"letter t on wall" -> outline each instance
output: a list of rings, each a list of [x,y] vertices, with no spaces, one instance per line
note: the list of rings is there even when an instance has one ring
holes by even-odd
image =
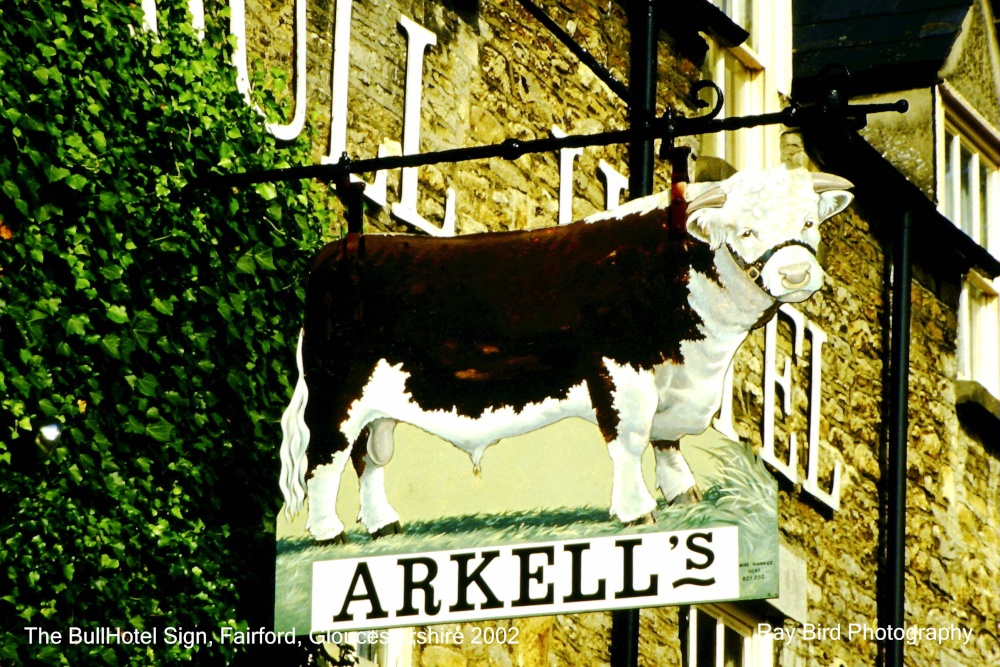
[[[628,186],[628,179],[603,159],[600,159],[598,168],[604,176],[606,181],[605,204],[605,209],[609,210],[619,206],[621,194]]]
[[[574,163],[575,159],[582,154],[583,148],[562,148],[559,152],[560,176],[558,225],[564,225],[572,222],[573,179]],[[551,130],[554,137],[561,138],[568,136],[559,126],[553,126]]]

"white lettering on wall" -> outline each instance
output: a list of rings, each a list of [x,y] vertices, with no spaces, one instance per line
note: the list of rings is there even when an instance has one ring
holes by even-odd
[[[141,8],[143,12],[143,29],[158,35],[158,28],[156,0],[142,0],[141,4]]]
[[[628,179],[603,159],[599,160],[599,170],[604,176],[606,185],[605,194],[605,209],[609,210],[618,206],[620,202],[621,193],[628,187]]]
[[[188,0],[188,10],[191,15],[192,23],[192,27],[200,40],[204,39],[205,23],[203,0]],[[158,34],[158,30],[157,7],[156,0],[142,0],[141,4],[141,8],[143,12],[143,24],[142,28],[156,35]]]
[[[822,362],[821,357],[822,347],[827,338],[825,333],[810,320],[807,325],[811,337],[810,380],[811,392],[809,414],[809,458],[807,470],[807,477],[802,487],[805,491],[834,510],[838,510],[841,486],[841,461],[835,461],[831,492],[820,489],[818,475],[818,465],[820,446],[819,428],[820,420],[820,395]]]
[[[402,143],[384,138],[377,149],[378,157],[419,154],[423,62],[426,48],[437,44],[437,35],[402,14],[398,20],[407,40]],[[331,105],[331,133],[329,153],[320,159],[323,164],[337,163],[347,150],[349,66],[353,0],[341,0],[336,3],[333,51]],[[265,122],[267,130],[279,140],[294,140],[304,129],[307,106],[307,0],[296,0],[295,13],[293,119],[287,124]],[[400,198],[391,208],[392,215],[426,233],[437,236],[455,235],[455,215],[456,194],[453,188],[447,188],[444,219],[441,227],[434,226],[417,213],[418,195],[417,167],[402,169]],[[253,103],[247,57],[245,0],[230,0],[230,32],[236,40],[232,62],[237,71],[236,83],[247,104],[263,116],[263,110]],[[565,148],[560,150],[560,179],[558,225],[572,222],[574,161],[583,153],[583,148]],[[605,209],[618,206],[622,191],[627,187],[627,179],[602,159],[598,167],[606,182]],[[365,198],[383,207],[388,206],[386,171],[379,171],[372,183],[366,183]],[[203,0],[188,0],[188,10],[191,16],[192,27],[200,39],[204,38],[206,23]],[[141,0],[144,29],[158,35],[157,0]],[[551,133],[559,138],[567,135],[554,125]],[[362,180],[352,175],[354,181]]]
[[[278,139],[289,141],[295,139],[304,128],[307,103],[306,82],[307,78],[306,67],[306,0],[296,0],[295,11],[295,68],[293,73],[295,81],[294,112],[292,121],[288,124],[266,123],[267,130]],[[251,101],[251,86],[247,61],[245,0],[230,0],[230,31],[237,39],[233,54],[233,63],[237,71],[237,88],[243,95],[247,104],[264,116],[263,111]]]
[[[348,102],[349,73],[352,13],[353,0],[341,0],[336,3],[332,63],[331,114],[330,146],[328,154],[321,157],[321,164],[338,163],[347,150]],[[366,198],[381,207],[387,206],[387,171],[381,171],[376,173],[374,182],[365,184],[364,194]],[[400,143],[383,140],[377,151],[377,158],[401,154]],[[357,182],[361,180],[358,176],[351,174],[351,180]]]
[[[562,148],[559,152],[559,172],[560,176],[559,187],[559,207],[557,220],[559,225],[564,225],[573,221],[572,209],[573,193],[573,176],[575,159],[584,153],[582,148]],[[551,131],[553,138],[563,138],[568,135],[558,126],[552,126]]]
[[[831,490],[827,492],[819,486],[819,473],[822,366],[822,348],[828,337],[822,329],[788,304],[780,306],[779,313],[765,327],[763,388],[762,443],[760,457],[793,484],[801,484],[804,491],[834,510],[838,510],[841,485],[841,462],[835,461]],[[808,411],[808,457],[805,480],[798,475],[798,444],[795,432],[789,434],[787,460],[782,460],[775,452],[776,399],[780,388],[782,414],[791,415],[793,390],[792,365],[803,358],[806,333],[812,343],[809,358],[810,388]],[[725,379],[726,389],[719,415],[713,425],[720,432],[734,439],[739,438],[733,423],[732,401],[734,381],[732,365]],[[789,322],[792,332],[792,358],[786,358],[782,373],[777,374],[778,317],[783,317]]]
[[[407,38],[407,52],[404,96],[403,139],[402,143],[403,155],[412,155],[420,152],[419,142],[423,60],[426,47],[437,44],[437,39],[435,34],[402,14],[398,21]],[[393,216],[433,236],[453,236],[455,232],[454,207],[455,191],[449,187],[446,196],[446,208],[444,222],[440,228],[430,223],[417,213],[417,167],[402,169],[400,201],[392,205]]]
[[[797,480],[797,442],[795,433],[789,433],[787,464],[777,457],[774,449],[775,413],[775,401],[777,388],[781,388],[783,413],[787,416],[791,413],[792,383],[791,378],[792,359],[786,357],[783,372],[779,377],[776,372],[776,359],[777,325],[780,314],[786,315],[792,324],[793,344],[793,353],[795,360],[803,356],[805,316],[790,306],[783,305],[776,316],[769,321],[765,327],[764,371],[763,376],[763,427],[761,457],[786,478],[793,481]]]
[[[349,57],[351,40],[352,0],[338,0],[336,3],[333,48],[331,103],[330,147],[328,155],[321,158],[324,164],[337,163],[346,150],[346,139],[348,120]]]

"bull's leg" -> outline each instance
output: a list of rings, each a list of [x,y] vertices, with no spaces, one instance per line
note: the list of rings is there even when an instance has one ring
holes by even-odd
[[[339,490],[340,479],[349,457],[348,451],[344,450],[334,454],[330,463],[316,467],[307,482],[308,508],[307,528],[318,544],[342,543],[344,539],[344,526],[336,512],[336,502]]]
[[[675,440],[657,440],[652,442],[656,461],[656,474],[657,484],[668,504],[675,505],[682,505],[700,501],[701,495],[697,488],[695,479],[689,467],[680,450],[679,441]]]
[[[384,467],[393,453],[393,432],[397,421],[385,418],[376,420],[369,425],[366,446],[357,445],[353,452],[354,465],[359,477],[360,495],[360,509],[359,520],[373,537],[377,538],[401,532],[398,515],[389,502],[386,493],[384,477]]]
[[[641,468],[642,456],[649,443],[650,429],[657,402],[652,373],[607,362],[605,371],[587,382],[598,424],[607,442],[614,469],[611,505],[611,514],[624,523],[651,521],[656,504],[644,481]]]
[[[334,395],[334,388],[329,382],[325,383],[314,380],[309,387],[311,399],[305,409],[304,418],[311,434],[309,458],[309,469],[306,476],[308,508],[307,528],[318,544],[344,542],[344,525],[337,514],[336,505],[342,473],[350,458],[350,444],[337,426],[342,419],[342,409],[332,409],[323,399]]]

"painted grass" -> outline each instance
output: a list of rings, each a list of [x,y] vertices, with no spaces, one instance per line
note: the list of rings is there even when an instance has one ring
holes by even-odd
[[[545,542],[735,525],[740,527],[741,598],[771,597],[777,594],[777,483],[744,444],[726,440],[713,447],[710,454],[719,466],[706,480],[702,502],[681,507],[659,506],[655,512],[656,524],[625,527],[610,518],[607,507],[579,507],[485,515],[474,514],[409,523],[404,527],[405,533],[373,541],[362,528],[348,530],[346,545],[317,547],[311,539],[282,539],[277,543],[276,602],[276,630],[285,631],[295,628],[300,634],[307,632],[310,622],[311,567],[313,562],[335,559],[487,547],[501,544]]]

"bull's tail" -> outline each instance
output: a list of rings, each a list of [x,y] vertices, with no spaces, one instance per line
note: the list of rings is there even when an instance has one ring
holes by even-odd
[[[296,356],[298,379],[291,401],[284,413],[281,422],[283,437],[280,452],[281,462],[280,487],[286,504],[285,511],[289,518],[294,517],[302,508],[306,494],[305,473],[307,469],[307,448],[311,434],[305,422],[304,414],[308,399],[308,389],[304,379],[302,350],[303,344],[303,335],[300,331]]]

